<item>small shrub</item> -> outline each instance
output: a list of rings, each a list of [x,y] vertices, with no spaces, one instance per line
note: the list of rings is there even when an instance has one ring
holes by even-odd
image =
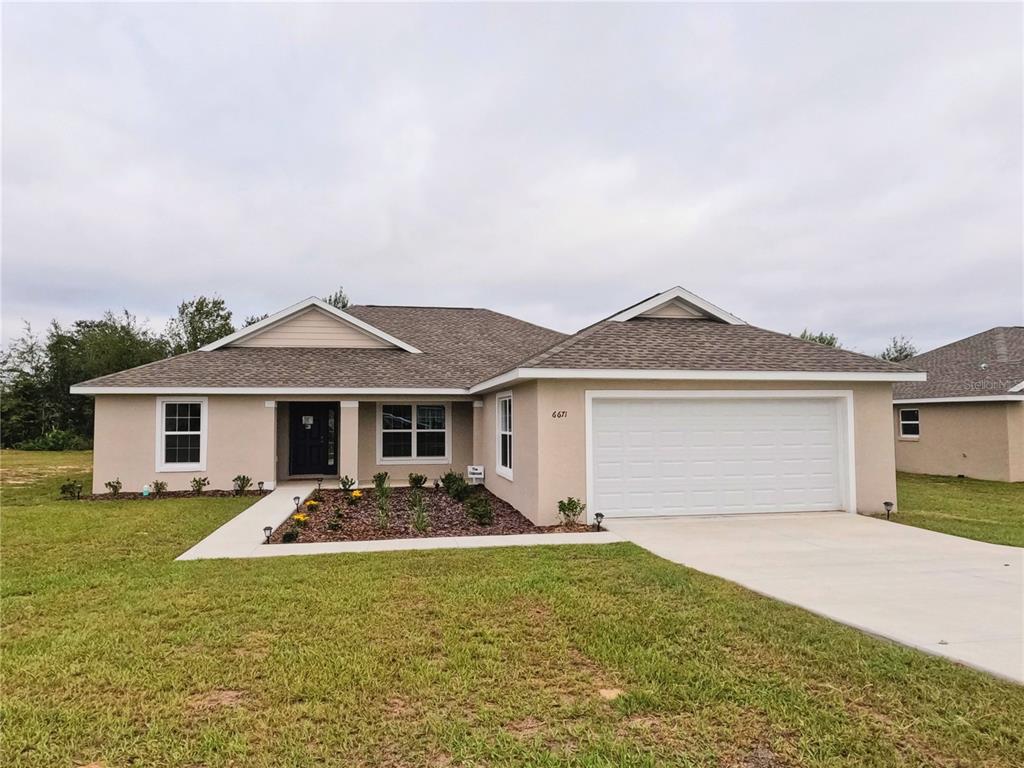
[[[415,488],[410,494],[409,500],[411,515],[411,522],[414,529],[418,532],[423,533],[429,528],[429,518],[423,493],[420,488]]]
[[[209,485],[210,481],[207,477],[201,477],[195,476],[189,483],[194,494],[201,495],[205,487]]]
[[[291,518],[294,527],[299,528],[304,528],[308,525],[309,515],[305,513],[299,512],[292,515]]]
[[[239,496],[244,494],[252,484],[252,480],[249,476],[240,474],[233,478],[233,486],[235,495]]]
[[[461,473],[457,473],[453,471],[450,471],[441,476],[441,484],[448,495],[454,499],[461,502],[466,500],[469,495],[471,488]]]
[[[569,497],[566,499],[558,501],[558,510],[562,520],[562,524],[568,526],[577,525],[586,508],[586,504],[574,497]]]
[[[466,511],[469,517],[477,524],[482,526],[492,524],[494,519],[493,508],[490,500],[484,493],[476,493],[469,497],[465,505]]]
[[[346,496],[346,500],[347,504],[351,506],[355,506],[359,502],[363,496],[363,492],[357,489],[353,491],[348,495]]]
[[[79,500],[83,489],[83,484],[79,481],[68,478],[66,482],[61,484],[60,489],[61,498],[68,500]]]
[[[425,475],[417,473],[410,473],[408,477],[409,486],[414,489],[422,489],[425,485],[428,479]]]
[[[383,487],[389,487],[389,472],[379,472],[373,475],[373,481],[374,487],[379,494]]]
[[[153,493],[157,498],[167,491],[167,484],[165,481],[155,480],[151,482],[151,486]]]
[[[114,480],[105,482],[104,485],[113,497],[118,497],[124,484],[117,477]]]
[[[356,483],[354,479],[347,475],[339,479],[339,484],[343,491],[348,492],[353,488]]]
[[[387,485],[383,485],[377,489],[377,496],[376,501],[378,526],[383,530],[389,527],[390,523],[391,513],[390,507],[391,487]]]
[[[282,535],[282,543],[292,543],[298,541],[299,537],[299,531],[294,529],[290,529]]]
[[[327,526],[328,530],[333,531],[339,531],[342,527],[342,523],[336,520],[328,523]]]

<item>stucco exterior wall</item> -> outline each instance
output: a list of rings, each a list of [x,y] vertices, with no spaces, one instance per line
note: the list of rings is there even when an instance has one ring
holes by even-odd
[[[359,484],[370,484],[374,474],[383,471],[390,472],[392,484],[404,484],[407,480],[407,475],[413,472],[423,474],[432,480],[451,469],[464,474],[467,466],[473,462],[473,423],[472,402],[467,400],[451,402],[451,463],[401,464],[379,464],[377,460],[377,402],[363,401],[359,402],[358,479]],[[393,398],[390,402],[442,402],[437,398]]]
[[[95,406],[93,493],[105,493],[104,482],[120,477],[124,491],[137,492],[146,484],[158,479],[167,482],[169,490],[188,490],[193,476],[208,476],[211,489],[231,489],[233,477],[239,474],[249,475],[254,483],[261,480],[271,485],[275,479],[274,450],[276,409],[266,407],[265,398],[252,396],[210,396],[207,401],[207,448],[205,471],[156,472],[157,440],[157,397],[149,395],[98,395]]]
[[[1024,481],[1024,403],[976,402],[972,403],[955,403],[907,404],[893,406],[893,415],[897,469],[905,472],[954,476],[961,475],[979,479],[1005,481]],[[913,407],[919,411],[920,433],[917,439],[899,437],[899,410]]]
[[[545,525],[557,522],[557,501],[570,495],[586,500],[586,420],[585,394],[587,390],[848,390],[853,391],[855,483],[858,511],[878,512],[885,501],[896,501],[895,464],[891,410],[892,387],[889,383],[803,382],[742,382],[728,381],[664,382],[581,380],[542,380],[514,388],[515,469],[513,482],[495,475],[495,394],[486,395],[483,408],[484,430],[482,463],[486,466],[488,488],[514,506],[535,523]]]
[[[487,394],[484,398],[480,416],[482,425],[477,462],[485,466],[485,486],[493,493],[513,506],[536,523],[538,505],[539,465],[537,382],[528,382],[509,389]],[[496,471],[497,435],[497,395],[512,392],[513,438],[513,481],[498,475]],[[550,446],[550,452],[557,452],[561,446]]]

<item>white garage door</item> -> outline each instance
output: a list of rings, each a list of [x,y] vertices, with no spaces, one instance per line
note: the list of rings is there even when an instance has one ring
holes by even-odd
[[[810,399],[593,399],[591,414],[591,514],[600,512],[607,516],[685,515],[834,510],[843,508],[839,401],[831,398]]]

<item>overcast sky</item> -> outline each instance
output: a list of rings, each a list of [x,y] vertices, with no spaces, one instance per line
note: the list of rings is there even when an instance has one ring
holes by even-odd
[[[846,346],[874,354],[892,334],[908,334],[924,349],[997,325],[1024,323],[1022,252],[1022,12],[1019,5],[476,6],[140,5],[3,6],[3,334],[8,340],[25,318],[41,329],[53,316],[65,322],[125,307],[161,328],[180,300],[198,293],[223,295],[239,319],[344,286],[356,303],[486,306],[565,331],[573,330],[677,283],[754,324],[791,333],[809,327],[837,332]]]

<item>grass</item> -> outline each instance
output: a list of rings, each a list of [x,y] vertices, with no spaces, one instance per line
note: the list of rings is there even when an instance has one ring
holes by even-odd
[[[1024,547],[1024,483],[1009,483],[959,478],[899,473],[898,478],[898,510],[891,518],[896,522],[987,542]]]
[[[3,454],[4,465],[25,472],[38,458],[34,484],[18,486],[14,501],[3,498],[2,644],[3,722],[0,763],[6,766],[323,766],[830,766],[1013,766],[1024,753],[1024,688],[874,638],[657,558],[631,545],[517,548],[177,563],[174,557],[247,503],[232,498],[78,503],[53,501],[50,462],[70,467],[70,457]]]

